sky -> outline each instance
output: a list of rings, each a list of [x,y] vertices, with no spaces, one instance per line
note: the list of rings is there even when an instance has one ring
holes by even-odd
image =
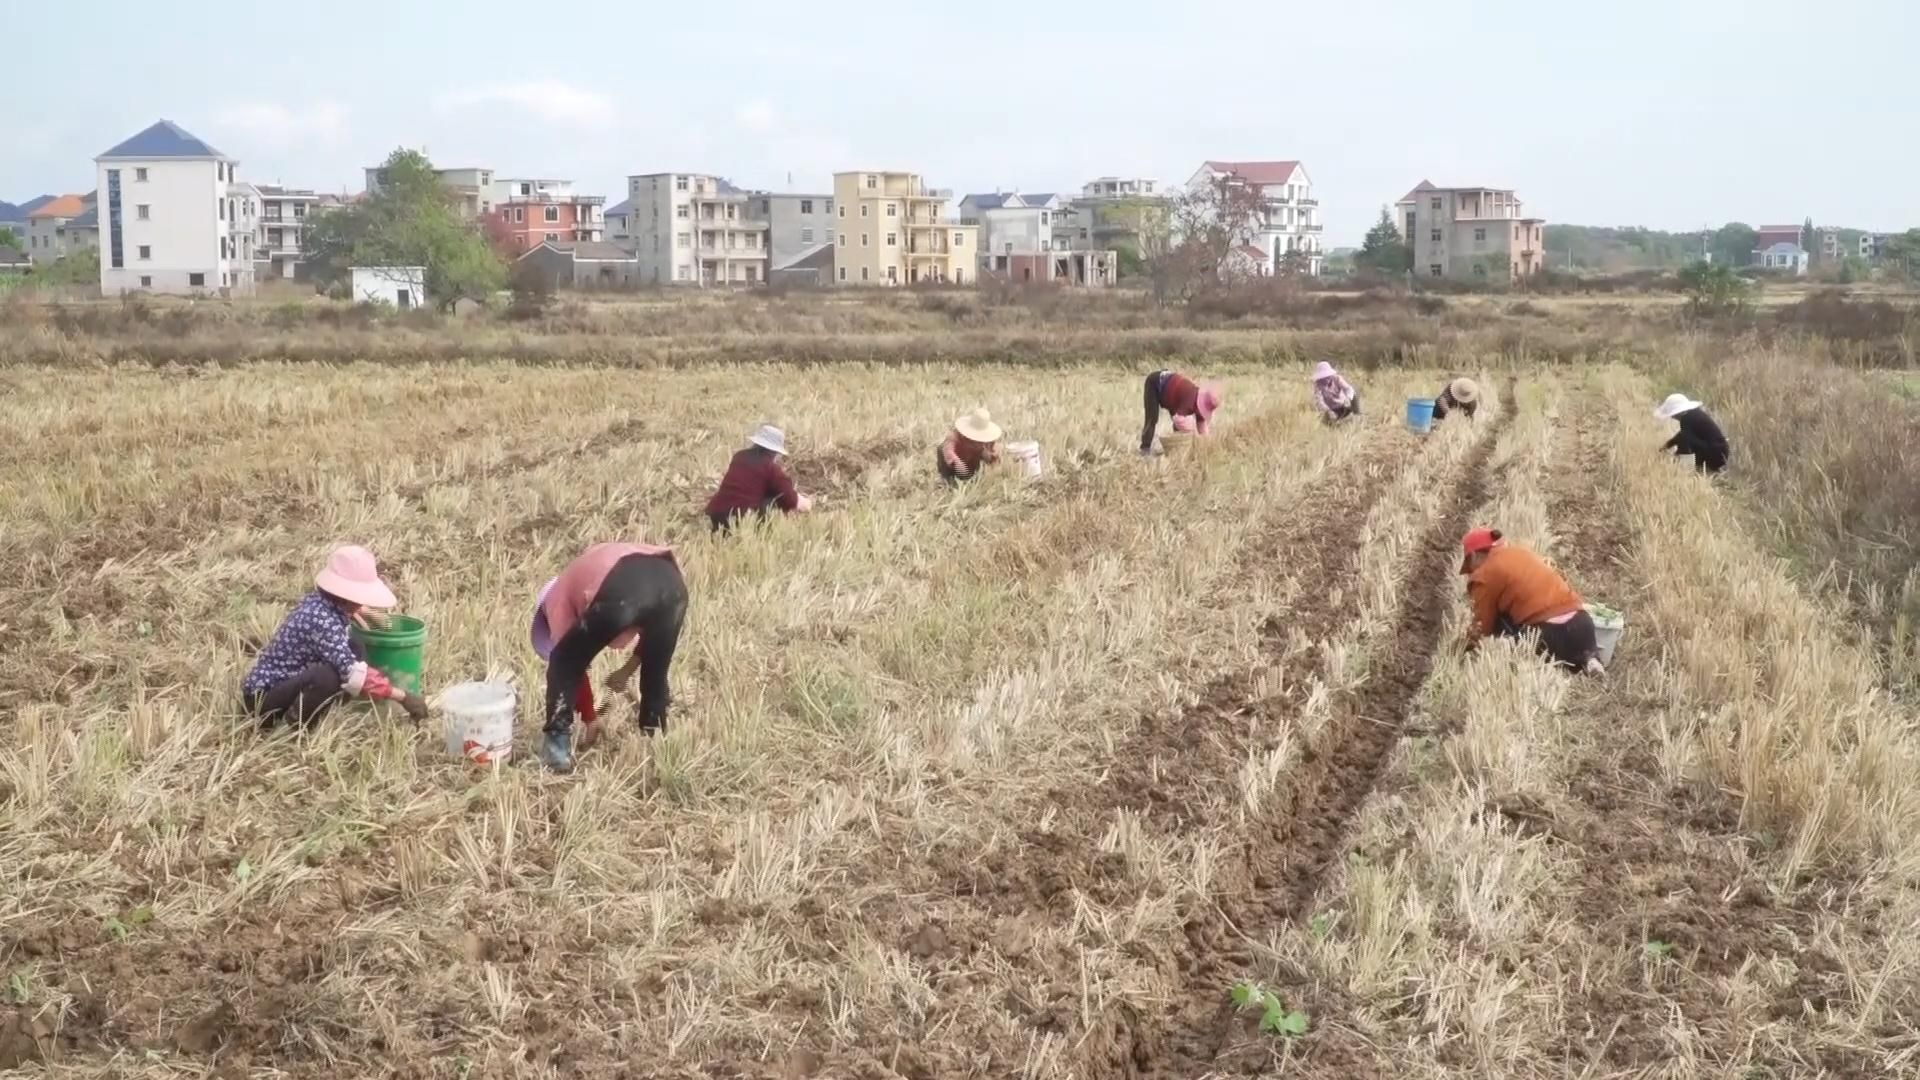
[[[1596,2],[1203,0],[948,6],[745,0],[689,6],[332,0],[323,6],[194,0],[99,0],[87,6],[82,49],[37,48],[28,0],[0,0],[12,89],[0,111],[0,200],[93,187],[93,156],[164,116],[238,159],[243,180],[358,192],[364,168],[400,145],[424,150],[440,166],[485,166],[501,177],[569,178],[617,203],[630,173],[713,172],[748,187],[826,192],[836,170],[916,171],[937,188],[1074,192],[1095,175],[1143,176],[1180,184],[1206,159],[1303,161],[1321,201],[1328,246],[1356,244],[1380,210],[1420,181],[1517,189],[1529,214],[1555,222],[1693,229],[1730,220],[1898,229],[1920,224],[1920,78],[1909,58],[1920,31],[1917,0],[1600,0]]]

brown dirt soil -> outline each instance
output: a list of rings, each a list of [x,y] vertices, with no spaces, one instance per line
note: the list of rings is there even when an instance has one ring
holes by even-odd
[[[802,492],[812,495],[840,496],[856,488],[866,473],[889,460],[912,450],[917,443],[904,436],[890,436],[804,453],[790,459],[790,471],[796,485]],[[926,452],[929,475],[932,470],[933,447],[927,447]]]

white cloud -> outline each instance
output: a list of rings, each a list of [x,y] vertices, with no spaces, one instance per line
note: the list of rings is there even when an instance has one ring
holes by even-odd
[[[772,129],[776,120],[775,110],[769,102],[763,99],[756,99],[737,105],[735,112],[735,121],[741,127],[749,131],[763,132]]]
[[[274,102],[252,102],[226,107],[216,115],[216,123],[222,129],[236,133],[259,145],[281,148],[319,144],[329,146],[339,145],[346,137],[348,110],[338,103],[322,100],[299,106],[290,106]]]
[[[598,128],[613,123],[617,112],[611,99],[594,91],[557,81],[534,81],[467,88],[442,94],[435,101],[435,109],[443,113],[484,106],[506,106],[532,115],[548,122]]]

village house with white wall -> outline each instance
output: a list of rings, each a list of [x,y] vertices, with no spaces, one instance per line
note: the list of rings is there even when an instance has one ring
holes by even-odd
[[[244,204],[255,197],[237,178],[237,162],[173,123],[163,120],[109,149],[95,159],[100,221],[100,285],[103,295],[112,296],[143,290],[177,293],[216,292],[250,294],[254,284],[252,214]]]
[[[1189,190],[1224,180],[1250,186],[1259,190],[1261,205],[1259,219],[1239,241],[1252,273],[1272,274],[1291,258],[1305,273],[1318,276],[1323,266],[1322,222],[1312,180],[1299,161],[1229,161],[1211,160],[1204,162],[1186,184]]]

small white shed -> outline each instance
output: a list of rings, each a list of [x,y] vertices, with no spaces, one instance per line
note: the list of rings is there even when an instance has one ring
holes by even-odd
[[[353,303],[384,303],[400,310],[407,310],[424,305],[426,301],[425,267],[352,267],[350,280]]]

